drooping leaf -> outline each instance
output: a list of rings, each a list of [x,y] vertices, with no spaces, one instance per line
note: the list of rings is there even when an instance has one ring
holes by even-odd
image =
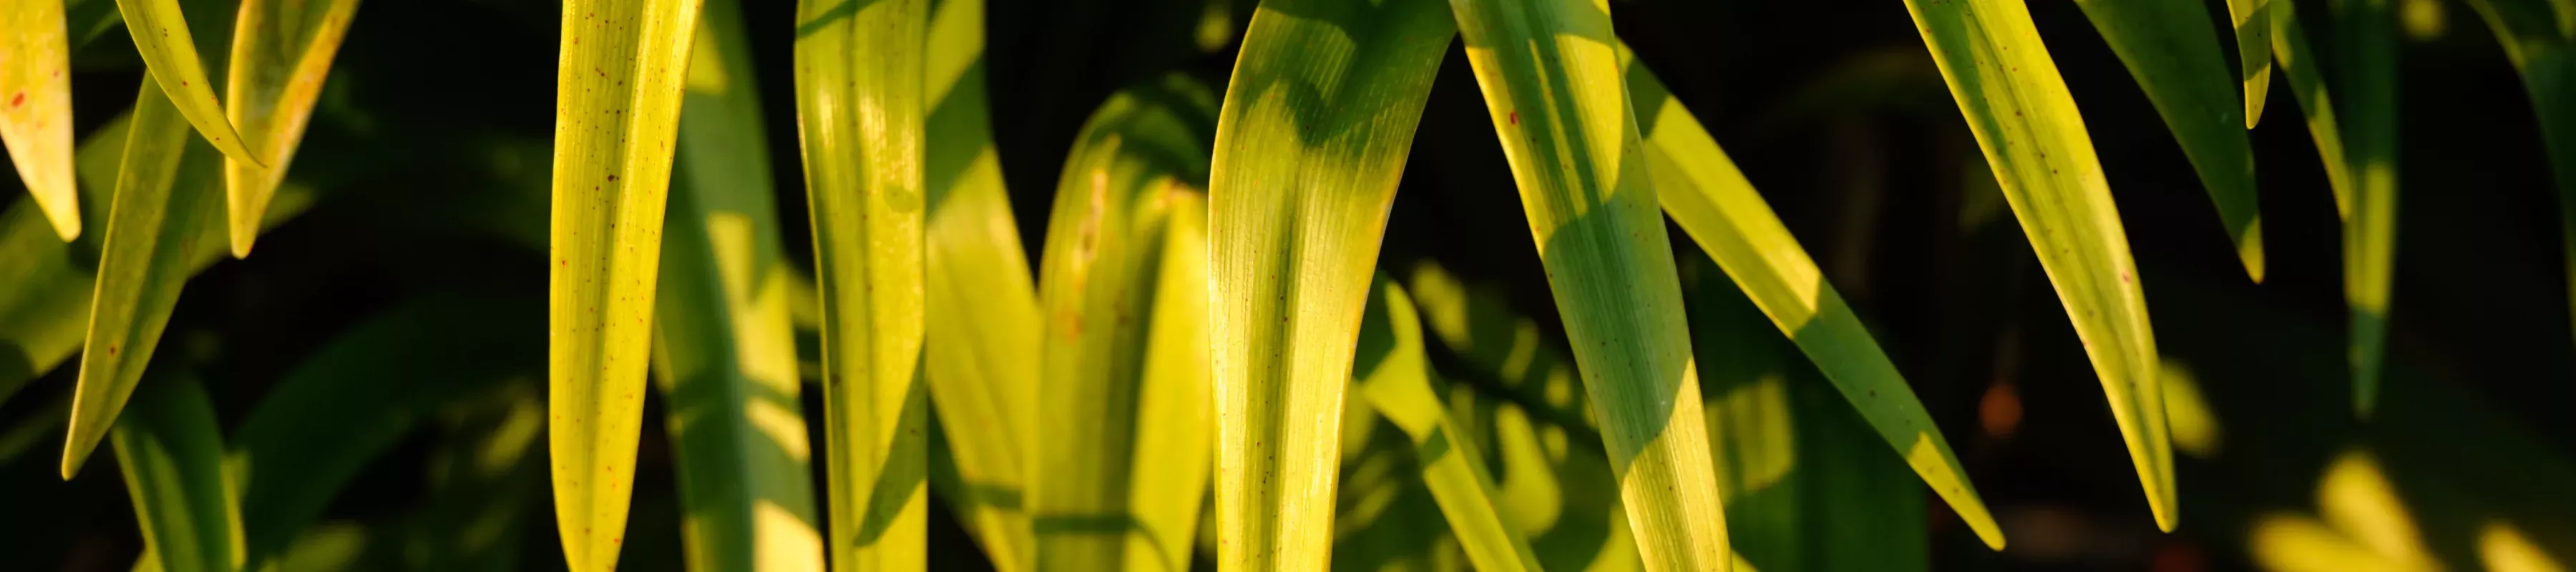
[[[555,115],[549,274],[549,444],[557,527],[569,567],[582,572],[613,570],[624,538],[642,411],[644,386],[673,143],[700,2],[696,0],[573,0],[563,4]]]
[[[1034,565],[1034,545],[1027,512],[1023,509],[1036,426],[1040,336],[1043,328],[1032,273],[1009,202],[988,117],[984,59],[984,0],[939,1],[929,22],[925,94],[931,102],[925,126],[926,244],[926,382],[963,487],[947,496],[976,533],[985,555],[1001,572],[1024,572]]]
[[[210,213],[219,180],[220,156],[202,142],[189,138],[186,125],[154,82],[143,83],[120,164],[93,291],[74,404],[61,469],[65,480],[75,475],[100,438],[107,433],[144,372],[188,276],[188,255],[203,234],[196,231]]]
[[[224,107],[215,94],[216,86],[209,81],[208,64],[200,59],[201,46],[225,46],[230,22],[214,22],[218,34],[201,43],[192,32],[178,0],[116,0],[118,10],[151,76],[187,123],[225,157],[258,165],[264,164],[244,143],[224,113]],[[216,62],[215,69],[223,70],[222,62]]]
[[[69,70],[70,52],[64,3],[50,0],[17,1],[0,10],[0,53],[10,54],[0,65],[0,144],[5,144],[18,174],[61,240],[69,241],[81,234],[82,226],[75,181]]]
[[[2197,172],[2249,276],[2257,283],[2263,281],[2265,267],[2252,152],[2247,131],[2238,127],[2238,97],[2226,90],[2229,76],[2215,38],[2205,28],[2211,17],[2201,2],[2152,0],[2081,0],[2077,2],[2153,104]],[[2247,68],[2268,75],[2269,59],[2262,44],[2255,43],[2244,53],[2249,63],[2260,61],[2264,66]],[[2239,21],[2252,21],[2268,37],[2268,18],[2255,6],[2256,14],[2238,16]],[[2255,77],[2243,80],[2250,96],[2259,97],[2262,91]],[[2259,112],[2260,99],[2250,99],[2242,106],[2247,117]],[[2230,0],[2231,11],[2241,4],[2263,4],[2269,0]]]
[[[209,397],[194,379],[181,375],[159,375],[135,403],[135,411],[118,420],[111,440],[149,553],[156,555],[160,570],[171,572],[222,572],[240,569],[244,562],[242,515],[233,484],[223,469],[223,441]]]
[[[664,394],[684,517],[681,533],[689,570],[705,572],[735,570],[822,571],[824,555],[809,466],[811,448],[801,403],[787,293],[791,272],[783,252],[746,28],[736,0],[707,1],[698,26],[678,134],[677,168],[666,221],[655,325],[657,385]]]
[[[2392,292],[2398,194],[2397,26],[2393,0],[2352,0],[2334,3],[2339,53],[2344,58],[2339,67],[2344,99],[2343,148],[2349,153],[2346,178],[2351,184],[2350,208],[2342,222],[2346,304],[2350,309],[2348,361],[2353,381],[2355,413],[2367,419],[2374,411],[2384,359],[2387,313]]]
[[[1325,567],[1332,540],[1333,483],[1354,341],[1391,202],[1437,67],[1454,33],[1454,22],[1437,0],[1271,0],[1256,8],[1244,37],[1217,126],[1209,195],[1213,266],[1211,327],[1218,419],[1217,524],[1220,568],[1249,572],[1304,571]]]
[[[1630,98],[1644,131],[1648,169],[1663,208],[1725,272],[1782,333],[1789,336],[1870,426],[1958,513],[1990,548],[2001,549],[2005,538],[1948,443],[1885,352],[1760,195],[1696,119],[1645,66],[1623,47]]]
[[[2259,123],[2267,97],[2272,67],[2271,47],[2273,42],[2275,11],[2288,9],[2286,4],[2275,7],[2273,0],[2228,0],[2231,21],[2234,28],[2240,64],[2239,78],[2242,85],[2246,129],[2252,129]]]
[[[255,160],[227,159],[224,171],[230,247],[234,257],[246,257],[257,235],[269,203],[292,160],[333,59],[360,0],[245,0],[236,19],[226,85],[230,125],[238,128],[241,141]]]
[[[1497,508],[1495,486],[1481,454],[1464,435],[1463,428],[1448,415],[1446,404],[1433,385],[1433,373],[1424,353],[1421,321],[1404,289],[1381,273],[1375,281],[1360,333],[1354,374],[1369,404],[1410,438],[1421,477],[1475,570],[1490,572],[1543,570],[1527,539],[1506,521]]]
[[[1466,0],[1452,3],[1493,124],[1512,167],[1533,236],[1594,409],[1640,550],[1649,571],[1722,570],[1728,565],[1726,533],[1699,400],[1678,398],[1699,393],[1671,250],[1629,100],[1606,4],[1577,0],[1521,2]]]
[[[2022,1],[2017,0],[1905,1],[2007,200],[2065,308],[2102,384],[2158,526],[2170,531],[2176,518],[2172,457],[2157,379],[2155,343],[2127,238],[2085,126]]]
[[[923,171],[926,0],[799,0],[795,33],[795,88],[819,284],[826,447],[827,550],[834,570],[914,570],[924,567],[926,505],[922,485],[927,473],[925,401],[920,365],[924,336],[925,269]]]
[[[2542,0],[2470,0],[2470,4],[2490,26],[2523,79],[2527,93],[2532,100],[2542,138],[2555,174],[2562,216],[2562,248],[2568,260],[2576,260],[2576,108],[2569,104],[2576,101],[2576,5]],[[2576,302],[2576,282],[2570,282],[2570,302]],[[2570,266],[2570,279],[2576,279],[2576,266]]]

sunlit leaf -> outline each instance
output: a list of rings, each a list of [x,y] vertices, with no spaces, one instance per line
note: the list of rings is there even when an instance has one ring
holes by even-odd
[[[2259,113],[2260,99],[2250,99],[2240,106],[2234,93],[2227,92],[2228,72],[2214,37],[2205,30],[2211,15],[2200,2],[2153,0],[2079,0],[2078,4],[2148,97],[2198,173],[2249,276],[2258,283],[2264,279],[2265,267],[2252,152],[2246,130],[2238,128],[2238,115]],[[2270,61],[2263,43],[2242,44],[2249,72],[2268,75]],[[2249,21],[2269,36],[2268,16],[2255,7],[2256,13],[2236,17],[2241,22]],[[2250,98],[2262,96],[2257,77],[2243,80]],[[2262,4],[2269,0],[2230,0],[2231,11],[2241,4]]]
[[[2293,0],[2270,0],[2273,28],[2271,39],[2272,52],[2305,116],[2307,126],[2319,155],[2340,216],[2349,217],[2351,210],[2350,174],[2335,110],[2321,68],[2320,54],[2311,47],[2299,22]]]
[[[216,422],[213,406],[202,387],[194,379],[179,375],[159,375],[136,402],[134,411],[118,420],[111,440],[149,552],[157,556],[159,569],[171,572],[222,572],[240,569],[244,562],[241,507],[234,493],[236,489],[224,471],[222,433]]]
[[[794,82],[819,285],[823,403],[826,414],[826,546],[833,568],[843,570],[916,570],[925,565],[926,400],[920,365],[924,336],[925,269],[923,171],[926,0],[799,0],[797,8]]]
[[[699,6],[696,0],[575,0],[563,3],[552,170],[551,248],[549,269],[549,445],[557,527],[569,567],[584,572],[614,569],[624,539],[643,407],[643,394],[674,137]]]
[[[17,1],[0,10],[0,53],[10,54],[0,65],[0,143],[4,143],[22,181],[62,241],[76,239],[82,230],[73,163],[74,148],[69,70],[70,53],[64,3],[50,0]]]
[[[2246,129],[2252,129],[2259,123],[2267,97],[2272,65],[2270,51],[2274,29],[2274,10],[2287,10],[2288,4],[2282,4],[2276,8],[2272,0],[2227,0],[2238,50]]]
[[[2155,342],[2128,242],[2095,151],[2075,104],[2021,0],[1905,1],[2006,198],[2058,294],[2100,380],[2158,526],[2169,531],[2176,521],[2172,456],[2157,378]]]
[[[1424,352],[1421,321],[1403,288],[1381,274],[1375,281],[1360,332],[1354,374],[1369,405],[1409,436],[1422,477],[1469,560],[1481,572],[1499,572],[1543,569],[1527,540],[1503,518],[1496,505],[1497,492],[1480,453],[1464,435],[1463,428],[1447,414],[1446,404],[1432,384],[1433,374]]]
[[[2344,291],[2350,312],[2348,356],[2356,414],[2368,418],[2374,411],[2384,359],[2387,313],[2393,287],[2398,192],[2397,37],[2393,0],[2353,0],[2334,3],[2341,75],[2344,126],[2343,147],[2349,154],[2346,177],[2351,184],[2350,207],[2343,220]]]
[[[236,17],[227,83],[228,119],[256,160],[226,160],[225,181],[231,253],[238,258],[248,254],[275,189],[281,183],[299,143],[336,52],[360,0],[245,0]]]
[[[1270,0],[1256,9],[1245,33],[1218,124],[1209,195],[1214,268],[1212,324],[1218,420],[1217,520],[1220,568],[1249,572],[1306,571],[1325,567],[1330,548],[1335,466],[1355,338],[1389,209],[1437,67],[1455,32],[1452,18],[1437,0]]]
[[[215,94],[216,85],[209,82],[208,64],[200,59],[200,46],[225,46],[231,28],[228,22],[216,22],[216,35],[201,43],[192,32],[178,0],[116,0],[120,15],[152,77],[188,124],[227,158],[248,162],[255,166],[265,164],[244,143],[224,114],[223,105]],[[215,68],[221,71],[223,62],[216,62]]]
[[[2470,4],[2488,24],[2521,75],[2534,108],[2542,138],[2556,179],[2562,216],[2562,248],[2568,260],[2576,261],[2576,108],[2569,104],[2576,101],[2576,6],[2563,1],[2553,3],[2546,0],[2470,0]],[[2576,303],[2576,282],[2571,282],[2569,294],[2571,303]],[[2576,266],[2569,266],[2570,278],[2576,280]]]
[[[1195,538],[1215,456],[1213,393],[1209,345],[1210,269],[1207,203],[1204,195],[1192,192],[1171,195],[1155,285],[1154,304],[1135,410],[1137,426],[1129,489],[1129,510],[1142,530],[1128,536],[1125,562],[1127,570],[1181,572],[1191,569],[1191,542]],[[1212,119],[1217,107],[1211,95],[1205,100],[1206,117]]]

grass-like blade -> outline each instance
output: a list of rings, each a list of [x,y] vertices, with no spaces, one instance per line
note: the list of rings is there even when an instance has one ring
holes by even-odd
[[[557,527],[569,567],[580,572],[614,570],[624,537],[643,409],[643,395],[674,138],[700,2],[694,0],[574,0],[563,3],[551,185],[549,290],[549,446]]]
[[[71,51],[64,2],[45,0],[18,1],[0,10],[0,53],[10,54],[0,65],[0,133],[0,137],[20,177],[62,241],[74,240],[83,230],[75,182],[73,128],[69,72]]]
[[[1648,170],[1664,210],[1710,255],[1783,334],[1789,336],[1852,406],[1969,525],[1990,548],[2001,549],[2006,539],[1949,445],[1903,377],[1854,312],[1747,179],[1697,120],[1644,64],[1623,48],[1630,99],[1644,129]]]
[[[2076,2],[2143,90],[2189,159],[2208,193],[2247,273],[2256,283],[2263,280],[2265,268],[2253,158],[2247,130],[2238,127],[2238,114],[2255,114],[2259,99],[2240,105],[2237,94],[2228,91],[2228,71],[2214,35],[2207,31],[2208,9],[2199,2],[2151,0],[2081,0]],[[2268,54],[2260,44],[2250,44],[2257,50],[2246,55],[2267,64],[2260,69],[2268,75]],[[2253,77],[2242,81],[2258,98],[2261,93]],[[2251,20],[2268,34],[2268,19]],[[2236,4],[2268,0],[2231,0],[2231,11]]]
[[[226,572],[240,569],[244,563],[241,508],[223,466],[223,440],[211,403],[203,388],[192,378],[181,375],[158,375],[134,404],[136,410],[118,420],[111,440],[149,552],[157,557],[159,569],[171,572]]]
[[[1505,150],[1587,392],[1591,397],[1642,557],[1650,570],[1723,570],[1729,549],[1699,400],[1682,398],[1699,392],[1670,244],[1630,103],[1606,4],[1576,0],[1519,1],[1469,0],[1452,4],[1492,122]]]
[[[74,404],[61,468],[64,479],[74,476],[100,438],[106,434],[143,375],[188,276],[187,255],[201,235],[196,228],[211,210],[219,179],[220,156],[188,134],[186,124],[155,83],[143,83],[119,167],[92,297]]]
[[[2017,219],[2063,304],[2101,382],[2159,528],[2170,530],[2177,519],[2172,455],[2156,372],[2157,358],[2142,291],[2124,231],[2104,175],[2077,108],[2021,0],[1905,1]]]
[[[2259,123],[2267,96],[2273,64],[2271,51],[2275,11],[2287,9],[2287,3],[2275,8],[2273,0],[2228,0],[2231,21],[2234,28],[2240,64],[2239,74],[2244,98],[2245,127],[2250,130]]]
[[[2562,246],[2568,260],[2576,261],[2576,108],[2569,105],[2576,100],[2576,6],[2563,2],[2553,4],[2544,0],[2470,0],[2470,4],[2488,24],[2523,78],[2555,176],[2562,213]],[[2570,282],[2570,301],[2576,303],[2576,282]],[[2576,280],[2576,266],[2569,266],[2570,278]]]
[[[933,102],[927,112],[925,140],[927,318],[925,360],[927,383],[961,485],[947,496],[974,531],[986,557],[1002,572],[1025,572],[1035,563],[1028,515],[1023,509],[1037,410],[1039,340],[1043,326],[1031,270],[1006,191],[990,124],[984,61],[984,0],[945,0],[937,3],[929,24],[925,95]]]
[[[1410,438],[1422,478],[1475,569],[1484,572],[1533,571],[1543,569],[1525,537],[1497,509],[1495,486],[1480,453],[1464,435],[1464,428],[1447,414],[1447,405],[1433,385],[1433,372],[1427,361],[1420,317],[1405,290],[1382,274],[1375,280],[1360,332],[1354,376],[1369,404]]]
[[[782,244],[746,29],[737,0],[712,0],[703,5],[678,132],[677,164],[662,245],[663,255],[655,321],[657,381],[664,394],[684,516],[682,542],[690,571],[823,570],[824,559],[809,467],[811,457],[787,299],[791,271]]]
[[[1198,192],[1172,191],[1154,288],[1156,292],[1136,405],[1136,433],[1129,488],[1129,509],[1141,530],[1126,536],[1126,570],[1180,572],[1191,569],[1191,553],[1214,463],[1214,417],[1209,338],[1209,259],[1206,197]],[[1205,104],[1211,120],[1217,107],[1211,95]]]
[[[1214,307],[1211,313],[1218,417],[1216,520],[1220,568],[1249,572],[1300,571],[1325,568],[1332,540],[1335,466],[1354,341],[1389,209],[1438,65],[1455,33],[1454,21],[1438,0],[1270,0],[1256,9],[1245,33],[1218,124],[1210,183]]]
[[[2356,415],[2366,418],[2373,414],[2384,360],[2387,314],[2393,286],[2398,194],[2397,29],[2395,0],[2355,0],[2334,3],[2340,61],[2344,121],[2343,148],[2348,154],[2347,177],[2351,187],[2350,207],[2342,223],[2346,303],[2349,309],[2347,353]]]
[[[1472,561],[1461,561],[1458,542],[1437,515],[1444,510],[1422,477],[1413,440],[1363,405],[1350,409],[1354,414],[1345,424],[1343,435],[1353,441],[1343,445],[1344,457],[1340,463],[1332,537],[1332,571],[1422,572],[1468,570]]]
[[[1204,483],[1203,467],[1180,475],[1149,474],[1189,464],[1160,462],[1173,456],[1191,457],[1188,440],[1205,438],[1203,411],[1185,407],[1190,384],[1205,385],[1205,370],[1188,372],[1180,351],[1204,351],[1205,318],[1205,272],[1201,266],[1195,294],[1179,266],[1167,277],[1168,246],[1184,242],[1171,223],[1190,207],[1205,208],[1195,192],[1206,180],[1216,105],[1208,90],[1183,76],[1174,75],[1119,91],[1103,104],[1081,131],[1060,176],[1039,271],[1039,301],[1046,320],[1040,343],[1042,371],[1029,503],[1039,570],[1149,570],[1187,564],[1151,542],[1187,539],[1167,532],[1196,524],[1193,510],[1179,522],[1154,522],[1135,509],[1155,496],[1185,494],[1193,504]],[[1130,553],[1130,537],[1142,537],[1150,551]],[[1145,486],[1157,479],[1190,481],[1153,489]]]
[[[245,145],[224,113],[223,104],[215,95],[216,85],[209,82],[208,66],[200,57],[201,43],[192,32],[179,0],[116,0],[118,10],[152,79],[159,84],[180,115],[226,157],[260,166],[265,164]],[[227,18],[218,23],[217,34],[201,44],[207,46],[224,46],[231,19]]]
[[[2309,42],[2299,21],[2293,0],[2270,0],[2273,29],[2271,40],[2272,53],[2305,117],[2305,121],[2321,160],[2340,217],[2350,217],[2351,193],[2350,174],[2336,112],[2321,67],[2320,55]]]
[[[924,115],[926,0],[799,0],[794,41],[795,89],[818,278],[826,445],[826,549],[834,570],[918,570],[925,561],[926,397],[919,368],[925,332]]]
[[[297,148],[337,50],[360,0],[245,0],[236,17],[226,82],[229,124],[239,129],[241,141],[255,157],[255,161],[226,160],[225,177],[230,250],[235,257],[246,257],[258,233],[267,207],[283,178]]]

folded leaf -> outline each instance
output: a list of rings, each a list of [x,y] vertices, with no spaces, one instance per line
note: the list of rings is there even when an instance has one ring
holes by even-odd
[[[2286,4],[2275,7],[2273,0],[2227,0],[2237,43],[2240,66],[2239,76],[2243,91],[2246,130],[2254,128],[2261,117],[2267,97],[2272,67],[2271,50],[2275,12],[2288,9]]]
[[[2355,412],[2368,419],[2375,408],[2386,336],[2387,310],[2392,291],[2398,193],[2397,153],[2398,149],[2396,19],[2393,0],[2356,0],[2334,3],[2343,74],[2344,116],[2343,148],[2349,153],[2346,176],[2352,185],[2350,207],[2342,223],[2346,303],[2350,310],[2348,360],[2353,382]]]
[[[4,143],[22,181],[63,242],[76,238],[82,229],[75,185],[69,68],[70,52],[64,3],[50,0],[27,0],[0,9],[0,52],[10,56],[0,63],[0,143]]]
[[[178,0],[116,0],[119,12],[150,74],[188,124],[227,158],[257,165],[264,164],[243,142],[223,112],[223,105],[215,94],[215,85],[209,82],[206,63],[200,59],[200,43],[190,29]],[[225,46],[223,33],[204,41],[207,46]],[[217,30],[229,30],[228,25]]]
[[[2252,152],[2246,130],[2237,128],[2238,101],[2227,89],[2227,70],[2213,37],[2205,31],[2210,15],[2200,2],[2153,0],[2081,0],[2077,2],[2143,90],[2181,146],[2207,190],[2249,276],[2261,283],[2265,267]],[[2268,58],[2258,42],[2246,54],[2249,72],[2268,73]],[[2250,76],[2244,81],[2250,97],[2260,97],[2261,89]],[[2259,112],[2259,98],[2245,102],[2247,117]],[[2268,35],[2268,18],[2249,20]],[[2240,4],[2268,2],[2264,0],[2230,0],[2231,11]],[[2264,15],[2238,16],[2239,22]]]
[[[235,21],[227,86],[228,116],[254,160],[226,160],[225,175],[230,244],[234,257],[246,257],[259,231],[265,212],[295,153],[334,56],[360,0],[245,0]]]
[[[241,507],[234,495],[235,488],[222,467],[222,438],[209,397],[193,378],[163,374],[135,403],[135,411],[117,421],[112,441],[148,552],[156,556],[160,570],[172,572],[224,572],[241,569],[244,562]]]
[[[1497,492],[1482,455],[1463,434],[1464,428],[1447,414],[1446,404],[1433,385],[1433,374],[1424,352],[1421,321],[1404,289],[1381,273],[1375,281],[1360,333],[1354,375],[1370,405],[1411,439],[1422,478],[1475,569],[1485,572],[1542,570],[1541,564],[1524,536],[1506,521],[1496,505]]]
[[[674,138],[699,4],[696,0],[573,0],[563,4],[552,176],[549,328],[549,445],[558,531],[570,568],[583,572],[613,570],[623,542],[643,406],[642,395]]]

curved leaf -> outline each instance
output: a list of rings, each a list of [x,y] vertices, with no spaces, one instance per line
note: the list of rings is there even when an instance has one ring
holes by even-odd
[[[257,235],[271,198],[281,182],[297,148],[338,47],[360,0],[245,0],[236,17],[228,69],[229,119],[256,160],[226,160],[225,179],[231,251],[235,257],[246,257]]]
[[[2320,67],[2319,55],[2310,45],[2298,20],[2294,0],[2270,0],[2273,27],[2272,52],[2305,116],[2307,125],[2322,162],[2340,216],[2348,217],[2351,210],[2350,174],[2335,110]]]
[[[207,66],[200,58],[198,41],[191,32],[178,0],[116,0],[119,12],[150,74],[182,116],[217,150],[230,159],[261,165],[260,159],[246,147],[227,118],[208,78]],[[209,39],[208,45],[223,46],[221,35]]]
[[[1220,568],[1250,572],[1303,571],[1324,568],[1331,545],[1333,484],[1355,335],[1388,213],[1432,80],[1454,33],[1454,22],[1438,0],[1269,0],[1256,10],[1245,33],[1216,130],[1209,194],[1213,266],[1212,319],[1218,426],[1217,522]]]
[[[2525,82],[2556,179],[2562,216],[2562,247],[2568,260],[2576,261],[2576,109],[2568,104],[2576,99],[2576,6],[2563,2],[2553,4],[2544,0],[2470,0],[2469,4],[2476,9],[2495,34]],[[2571,304],[2576,302],[2576,265],[2569,266]]]
[[[2270,49],[2274,27],[2275,10],[2287,9],[2287,4],[2275,9],[2272,0],[2227,0],[2237,43],[2244,102],[2245,127],[2250,130],[2256,126],[2262,114],[2269,87],[2272,64]]]
[[[182,376],[157,376],[154,385],[135,402],[135,411],[119,420],[112,435],[113,446],[149,552],[161,570],[172,572],[225,572],[240,569],[244,562],[241,507],[234,496],[235,489],[222,467],[222,438],[209,397],[195,380]]]
[[[76,238],[83,229],[75,185],[73,131],[69,70],[70,49],[64,3],[50,0],[19,1],[0,9],[0,53],[10,54],[6,61],[0,61],[0,143],[5,143],[11,160],[33,198],[63,242]]]
[[[1906,0],[1907,6],[2023,229],[2066,310],[2101,382],[2159,528],[2170,531],[2176,519],[2172,455],[2156,373],[2155,344],[2125,233],[2082,119],[2021,0]]]
[[[2261,283],[2265,268],[2252,150],[2246,130],[2237,128],[2237,95],[2226,92],[2227,72],[2213,37],[2204,30],[2211,16],[2200,2],[2157,0],[2081,0],[2077,3],[2147,95],[2199,175],[2250,278]],[[2245,57],[2263,62],[2261,73],[2268,74],[2269,60],[2261,44],[2245,44],[2254,48]],[[2248,117],[2259,111],[2259,99],[2248,99],[2246,105]],[[2261,94],[2253,78],[2244,80],[2252,97]],[[2269,0],[2230,0],[2231,11],[2245,3],[2263,3]],[[2251,21],[2268,36],[2268,18]]]
[[[1464,428],[1447,414],[1446,404],[1433,387],[1433,374],[1424,352],[1421,321],[1403,288],[1381,273],[1375,280],[1360,332],[1354,376],[1372,407],[1410,437],[1421,476],[1475,569],[1484,572],[1543,570],[1527,539],[1509,524],[1498,510],[1495,486],[1479,452],[1465,436]]]
[[[2335,3],[2338,41],[2342,41],[2344,97],[2344,149],[2349,152],[2346,177],[2352,186],[2350,208],[2342,222],[2346,302],[2350,310],[2348,360],[2353,379],[2355,412],[2363,418],[2370,417],[2375,407],[2384,356],[2388,304],[2392,295],[2398,192],[2397,154],[2398,150],[2396,20],[2393,0],[2354,0]]]

